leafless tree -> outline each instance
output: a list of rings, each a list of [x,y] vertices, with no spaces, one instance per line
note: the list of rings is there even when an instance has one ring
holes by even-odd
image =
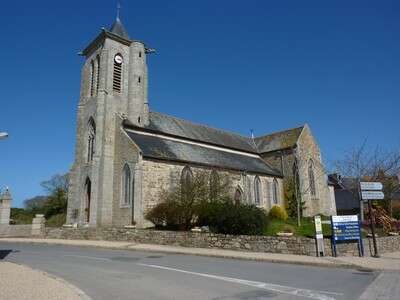
[[[384,187],[386,208],[392,216],[392,201],[395,194],[400,191],[400,184],[399,180],[400,168],[400,150],[386,150],[381,147],[377,146],[373,148],[369,148],[365,140],[362,145],[346,152],[343,158],[334,162],[335,173],[339,173],[342,177],[346,177],[354,179],[346,188],[357,198],[359,197],[358,192],[358,187],[359,181],[381,181]]]

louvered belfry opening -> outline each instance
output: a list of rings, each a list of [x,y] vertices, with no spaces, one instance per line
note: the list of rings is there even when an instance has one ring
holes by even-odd
[[[113,78],[113,91],[118,92],[116,93],[121,93],[122,71],[122,63],[119,63],[115,61],[114,60]]]

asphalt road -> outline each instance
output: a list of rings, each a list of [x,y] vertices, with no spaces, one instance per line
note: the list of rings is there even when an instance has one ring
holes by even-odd
[[[325,268],[228,259],[184,255],[164,254],[68,246],[48,245],[36,245],[0,242],[0,249],[6,261],[24,264],[60,277],[78,287],[94,299],[188,299],[192,300],[203,299],[225,300],[232,299],[252,300],[273,299],[344,299],[349,300],[358,298],[366,288],[376,277],[379,273],[348,269]],[[13,250],[10,253],[3,250]]]

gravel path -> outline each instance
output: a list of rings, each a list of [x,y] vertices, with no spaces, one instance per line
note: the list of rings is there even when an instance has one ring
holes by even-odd
[[[0,299],[6,300],[10,299],[15,300],[45,300],[49,299],[54,300],[75,300],[90,299],[80,290],[61,279],[55,277],[44,272],[32,269],[26,266],[16,264],[7,262],[0,262]]]

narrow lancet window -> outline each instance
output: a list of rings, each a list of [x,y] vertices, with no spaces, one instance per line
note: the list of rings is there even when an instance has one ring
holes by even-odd
[[[90,118],[88,124],[88,132],[87,151],[87,162],[91,162],[93,159],[95,150],[95,146],[96,128],[95,123],[93,119],[94,118]]]
[[[101,56],[97,55],[96,60],[96,95],[98,95],[100,80],[100,57]]]
[[[316,196],[316,188],[315,181],[314,168],[314,164],[312,160],[310,159],[308,168],[309,184],[310,193],[312,196]]]
[[[90,68],[90,95],[91,97],[94,96],[95,88],[95,66],[94,61],[91,61]]]
[[[254,195],[255,203],[256,205],[260,205],[261,201],[261,182],[259,177],[257,176],[256,175],[254,182]]]
[[[123,169],[122,176],[122,205],[126,206],[130,204],[131,202],[131,186],[132,188],[131,179],[131,172],[129,167],[128,164],[125,164]]]
[[[278,204],[279,192],[279,187],[277,179],[276,178],[273,180],[272,191],[273,204],[276,205]]]

